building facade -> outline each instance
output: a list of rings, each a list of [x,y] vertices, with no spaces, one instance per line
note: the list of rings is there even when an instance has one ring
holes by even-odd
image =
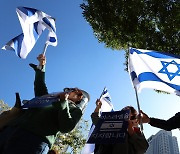
[[[180,154],[179,151],[179,149],[177,139],[175,136],[172,136],[172,132],[170,131],[160,130],[157,134],[150,136],[147,141],[148,141],[149,145],[149,147],[147,151],[146,150],[146,154]]]

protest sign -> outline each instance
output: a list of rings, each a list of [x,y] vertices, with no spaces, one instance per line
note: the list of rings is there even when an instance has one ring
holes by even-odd
[[[87,143],[105,144],[110,144],[121,143],[125,142],[126,134],[128,125],[129,113],[131,111],[127,110],[121,110],[123,111],[107,112],[103,112],[101,115],[100,119],[97,124],[94,130],[88,140]]]

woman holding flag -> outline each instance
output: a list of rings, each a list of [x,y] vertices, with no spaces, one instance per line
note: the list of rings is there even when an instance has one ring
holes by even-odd
[[[10,154],[14,153],[21,154],[47,154],[55,140],[57,133],[67,133],[74,129],[74,128],[79,121],[83,113],[84,108],[89,100],[89,94],[83,90],[76,88],[65,88],[64,92],[60,92],[49,94],[45,82],[45,69],[46,59],[45,55],[41,54],[37,57],[39,62],[39,66],[32,64],[29,65],[35,70],[35,77],[34,86],[35,98],[29,101],[20,107],[23,108],[18,112],[18,116],[7,123],[0,132],[0,154]],[[18,100],[20,101],[20,97]]]
[[[94,154],[116,154],[120,153],[125,154],[144,154],[146,151],[148,147],[148,143],[145,137],[138,127],[139,122],[137,118],[137,111],[132,106],[128,106],[122,109],[123,110],[130,110],[129,118],[128,123],[127,133],[125,141],[125,143],[107,144],[96,144],[95,147]],[[101,108],[102,104],[100,100],[98,98],[96,102],[96,107],[94,111],[91,116],[93,124],[97,124],[100,118],[99,116],[99,112]]]

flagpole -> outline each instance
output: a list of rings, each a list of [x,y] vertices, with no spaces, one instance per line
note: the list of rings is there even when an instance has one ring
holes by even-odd
[[[141,114],[140,111],[140,107],[139,100],[136,87],[134,86],[136,96],[136,100],[138,109],[138,113]],[[143,128],[142,119],[140,119],[140,126],[142,132],[143,130]],[[128,42],[128,44],[128,53],[130,53],[129,49],[130,47]],[[129,61],[128,62],[129,64]],[[129,68],[128,69],[129,71]]]
[[[44,48],[42,54],[45,55],[47,48],[48,44],[46,43],[45,42]]]
[[[139,114],[141,114],[140,111],[140,107],[139,100],[137,92],[137,90],[134,86],[136,96],[136,100]],[[143,131],[143,128],[142,119],[140,119],[140,123],[141,131]]]
[[[99,98],[100,100],[106,87],[104,87],[103,91],[100,96]]]

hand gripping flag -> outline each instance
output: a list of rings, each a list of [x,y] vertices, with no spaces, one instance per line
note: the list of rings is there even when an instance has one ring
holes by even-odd
[[[43,12],[36,9],[24,7],[17,7],[16,10],[22,29],[23,33],[22,33],[11,40],[3,47],[2,48],[2,49],[7,50],[11,50],[15,51],[16,55],[20,57],[21,58],[25,59],[34,46],[36,42],[44,30],[47,28],[49,31],[48,37],[46,42],[46,46],[50,45],[55,46],[57,45],[57,40],[55,23],[55,19],[48,15]]]
[[[176,94],[176,95],[180,96],[180,57],[178,56],[160,52],[156,51],[144,50],[140,49],[130,48],[129,59],[129,71],[131,79],[136,90],[140,92],[142,88],[150,88],[167,92]]]
[[[100,102],[101,100],[102,104],[100,112],[101,112],[100,114],[103,112],[109,112],[114,111],[114,110],[111,99],[110,95],[106,87],[105,87],[100,97]],[[81,154],[93,154],[94,152],[95,144],[90,144],[86,143],[83,149]],[[92,124],[88,135],[88,139],[90,137],[95,127],[96,126]]]

